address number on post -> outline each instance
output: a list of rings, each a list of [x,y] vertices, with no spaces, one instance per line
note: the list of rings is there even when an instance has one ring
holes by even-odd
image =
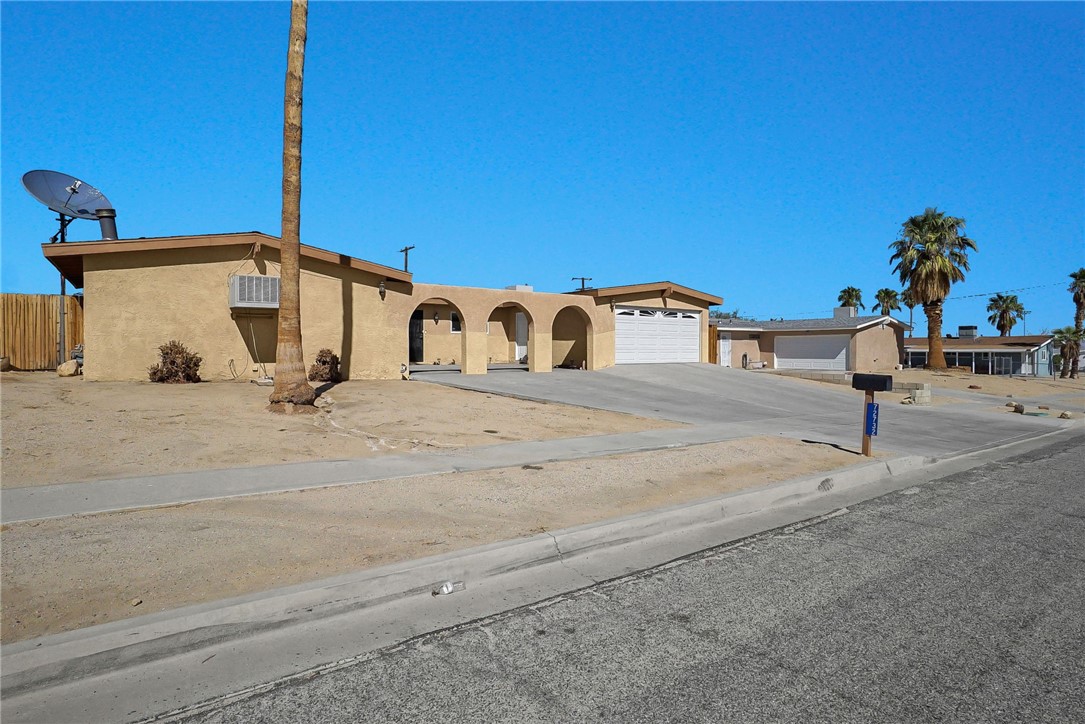
[[[877,436],[878,432],[879,408],[879,403],[867,403],[866,407],[865,434],[869,436]]]

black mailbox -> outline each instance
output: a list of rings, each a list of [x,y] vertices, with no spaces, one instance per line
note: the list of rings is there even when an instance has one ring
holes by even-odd
[[[866,374],[853,374],[852,381],[852,385],[854,389],[870,392],[891,392],[893,388],[893,379],[891,375]]]

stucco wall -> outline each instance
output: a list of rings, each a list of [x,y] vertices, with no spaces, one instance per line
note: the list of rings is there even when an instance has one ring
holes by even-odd
[[[889,324],[884,328],[878,325],[858,331],[853,340],[853,350],[854,354],[851,369],[859,371],[883,371],[892,370],[901,362],[903,350],[903,330]]]
[[[597,299],[590,296],[407,283],[388,279],[378,272],[303,256],[301,281],[302,331],[306,366],[326,346],[341,357],[344,376],[349,379],[396,379],[409,357],[410,315],[422,304],[426,359],[456,360],[465,373],[485,373],[487,363],[512,360],[515,342],[514,313],[524,311],[529,323],[529,370],[547,372],[556,364],[586,360],[588,369],[600,369],[614,365],[614,315],[609,298]],[[255,254],[252,242],[232,245],[85,254],[83,258],[85,313],[85,375],[88,380],[147,380],[147,368],[158,360],[157,347],[174,338],[202,356],[201,376],[208,380],[249,379],[273,373],[278,310],[230,310],[228,303],[229,277],[234,274],[278,275],[278,249],[265,243]],[[703,332],[707,333],[707,304],[675,294],[665,299],[650,293],[615,298],[616,305],[699,310]],[[462,333],[451,334],[447,302],[460,311]],[[383,279],[386,289],[383,299],[377,288]],[[707,345],[702,344],[701,359],[707,361]],[[435,308],[441,321],[432,323]]]
[[[747,362],[755,362],[761,360],[760,344],[758,339],[751,339],[751,334],[747,333],[732,332],[731,353],[731,366],[735,368],[741,368],[743,354],[747,355]]]
[[[265,248],[257,260],[245,259],[251,249],[250,244],[202,249],[159,250],[114,254],[87,255],[84,260],[84,295],[86,308],[85,377],[91,380],[147,380],[147,368],[158,360],[157,346],[175,338],[202,357],[201,377],[208,380],[248,379],[274,373],[274,354],[277,323],[277,310],[248,310],[232,312],[228,305],[228,278],[232,273],[278,275],[278,251]],[[302,329],[306,364],[311,364],[320,348],[328,347],[341,356],[344,371],[353,375],[372,366],[373,343],[387,342],[383,311],[376,287],[379,279],[373,274],[309,259],[302,259]]]
[[[462,318],[459,332],[453,331],[451,315],[459,313],[447,304],[437,304],[427,303],[421,305],[423,337],[423,364],[457,364],[463,361],[464,357],[462,339]],[[433,320],[436,313],[437,321]]]
[[[579,365],[585,362],[587,355],[586,323],[579,310],[566,308],[556,316],[553,327],[552,366]]]

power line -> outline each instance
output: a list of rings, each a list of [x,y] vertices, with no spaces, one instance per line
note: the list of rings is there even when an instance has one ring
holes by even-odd
[[[948,297],[945,301],[979,297],[990,296],[1012,292],[1016,292],[1062,285],[1062,282],[1048,284],[1003,290],[995,292],[990,292],[954,297]]]
[[[947,297],[944,301],[959,300],[982,297],[988,297],[998,294],[1025,291],[1062,285],[1062,282],[1056,282],[1047,284],[989,292],[951,297]],[[754,314],[752,316],[758,319],[767,319],[779,317],[788,318],[802,318],[806,316],[824,314],[832,314],[834,310],[829,309],[827,310],[816,310],[783,314],[764,315]],[[918,308],[923,305],[917,305]]]

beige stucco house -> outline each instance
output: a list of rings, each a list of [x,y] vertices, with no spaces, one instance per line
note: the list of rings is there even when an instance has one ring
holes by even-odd
[[[854,307],[839,307],[831,318],[757,321],[736,319],[711,319],[709,341],[716,341],[717,349],[713,357],[718,364],[729,367],[855,371],[878,371],[891,370],[902,363],[904,351],[904,332],[909,329],[908,325],[887,315],[877,316],[857,316]]]
[[[722,302],[721,298],[666,281],[562,294],[541,293],[524,286],[490,289],[417,283],[408,272],[303,244],[301,263],[302,332],[307,363],[324,347],[340,356],[344,377],[356,379],[398,379],[404,365],[454,365],[467,374],[484,374],[490,366],[521,363],[532,372],[547,372],[558,366],[598,369],[631,362],[708,362],[708,307]],[[157,347],[176,338],[202,357],[201,376],[211,381],[273,376],[278,310],[279,238],[257,232],[43,244],[43,254],[84,296],[84,374],[90,380],[147,380],[147,368],[157,361]]]

